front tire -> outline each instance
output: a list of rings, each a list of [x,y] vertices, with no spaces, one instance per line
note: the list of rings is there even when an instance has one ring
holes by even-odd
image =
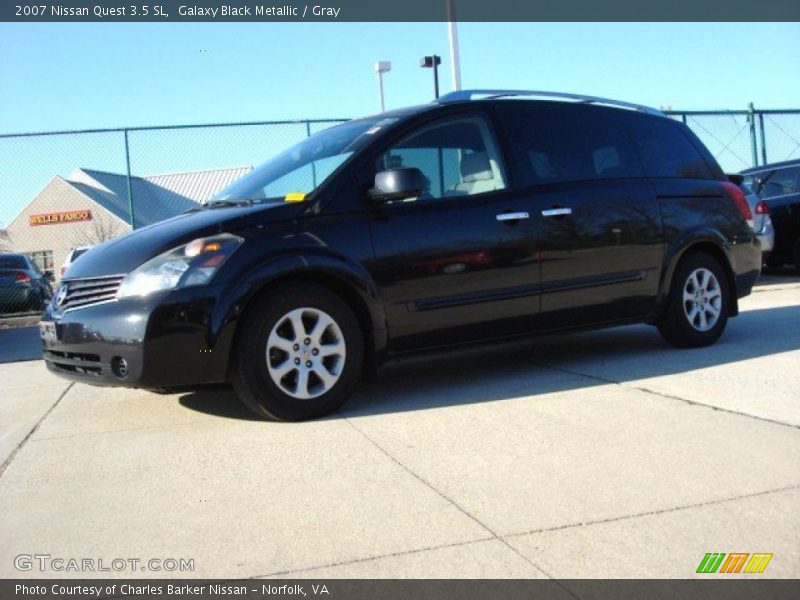
[[[666,340],[674,346],[687,348],[707,346],[717,341],[724,331],[728,319],[730,302],[729,283],[725,272],[715,257],[703,252],[694,252],[684,257],[678,265],[674,274],[666,306],[657,324],[659,331]]]
[[[232,355],[229,374],[234,390],[243,403],[256,413],[271,420],[298,421],[326,415],[338,409],[353,392],[360,378],[364,350],[363,333],[354,312],[341,298],[326,288],[315,284],[298,283],[281,286],[260,299],[249,309],[239,328]]]

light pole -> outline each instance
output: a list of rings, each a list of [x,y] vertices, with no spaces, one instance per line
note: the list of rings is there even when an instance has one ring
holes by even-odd
[[[379,61],[374,64],[374,69],[377,75],[381,113],[385,111],[384,93],[383,86],[383,73],[389,72],[391,69],[391,61]]]
[[[450,56],[452,80],[452,88],[455,92],[461,89],[461,83],[460,62],[456,24],[456,18],[454,0],[446,0],[447,4],[448,26],[448,32],[450,51]]]
[[[434,97],[437,98],[439,97],[438,67],[441,63],[441,58],[437,55],[423,57],[420,61],[420,67],[425,68],[433,68],[434,84]]]

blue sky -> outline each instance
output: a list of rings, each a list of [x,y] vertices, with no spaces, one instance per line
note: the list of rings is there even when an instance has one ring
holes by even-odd
[[[0,132],[109,126],[341,116],[354,116],[377,111],[378,104],[373,62],[391,59],[394,68],[385,78],[387,108],[429,101],[432,87],[430,71],[419,68],[418,59],[435,52],[447,59],[446,23],[343,23],[235,24],[0,24]],[[579,92],[680,109],[744,108],[750,100],[760,107],[779,108],[800,106],[800,24],[548,23],[463,23],[459,25],[463,87],[516,87]],[[442,90],[449,90],[449,68],[442,65]]]
[[[447,30],[445,23],[131,24],[0,24],[0,133],[105,127],[358,116],[379,111],[373,62],[392,60],[392,71],[384,77],[387,108],[427,102],[432,98],[432,73],[417,66],[421,56],[434,53],[442,55],[441,91],[450,91]],[[459,28],[463,86],[527,88],[586,93],[676,109],[744,109],[751,100],[759,108],[800,108],[800,24],[659,23],[460,23]],[[124,172],[121,136],[107,136],[0,140],[0,224],[7,223],[55,174],[66,175],[78,166]],[[141,135],[131,139],[134,175],[258,163],[304,135],[298,128],[286,128],[256,135],[256,131],[212,131]]]

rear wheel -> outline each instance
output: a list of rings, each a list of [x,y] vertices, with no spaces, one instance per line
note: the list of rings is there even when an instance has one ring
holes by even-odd
[[[321,416],[337,410],[353,392],[360,377],[363,360],[363,336],[358,320],[346,302],[326,288],[312,284],[290,284],[281,287],[260,299],[248,312],[240,327],[230,365],[230,378],[237,395],[248,407],[260,415],[273,420],[297,421]]]
[[[658,328],[663,337],[672,344],[679,347],[699,347],[712,344],[720,337],[724,330],[728,319],[730,301],[728,280],[723,268],[713,256],[704,252],[694,252],[684,257],[676,269],[671,285],[666,307],[658,323]]]

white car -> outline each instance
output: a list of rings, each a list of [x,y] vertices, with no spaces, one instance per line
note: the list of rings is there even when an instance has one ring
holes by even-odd
[[[68,253],[65,261],[61,269],[60,273],[60,277],[64,278],[63,277],[68,268],[77,258],[88,250],[94,246],[89,245],[85,246],[81,246],[71,249]]]
[[[734,183],[740,186],[744,192],[750,209],[752,218],[748,222],[756,234],[761,244],[763,261],[766,263],[775,245],[775,230],[770,215],[769,208],[766,202],[762,201],[742,175],[729,175],[729,179]]]

